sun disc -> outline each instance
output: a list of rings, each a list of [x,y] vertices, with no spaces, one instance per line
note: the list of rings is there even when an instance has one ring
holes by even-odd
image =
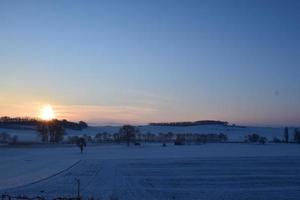
[[[44,106],[41,110],[40,118],[44,120],[51,120],[55,118],[55,114],[53,109],[51,105],[48,105]]]

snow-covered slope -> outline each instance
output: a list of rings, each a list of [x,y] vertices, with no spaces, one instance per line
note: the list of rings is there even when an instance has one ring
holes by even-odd
[[[0,134],[2,133],[6,133],[10,135],[12,137],[17,135],[18,141],[27,142],[39,142],[40,140],[36,131],[34,130],[30,130],[16,129],[12,129],[0,128]]]
[[[175,133],[179,133],[208,134],[218,134],[222,133],[228,136],[229,140],[237,141],[238,139],[239,141],[244,140],[244,139],[246,135],[255,133],[266,137],[269,139],[273,139],[275,136],[280,137],[283,135],[283,129],[279,128],[273,128],[251,127],[244,127],[246,128],[238,127],[234,127],[218,125],[199,125],[199,126],[177,127],[154,126],[146,126],[140,127],[141,132],[162,133],[172,132]]]
[[[0,189],[20,186],[21,185],[28,184],[39,180],[44,179],[57,173],[69,167],[73,164],[77,162],[79,156],[75,157],[72,154],[71,148],[64,148],[63,150],[58,148],[1,148],[0,155],[1,158],[0,163]],[[74,154],[78,152],[76,148],[72,149]],[[64,150],[69,150],[68,155],[64,154]]]

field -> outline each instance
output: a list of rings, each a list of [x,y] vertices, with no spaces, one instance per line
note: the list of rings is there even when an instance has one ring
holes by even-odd
[[[35,196],[40,195],[52,198],[59,196],[75,196],[77,191],[76,179],[80,179],[80,191],[82,196],[87,198],[92,196],[97,199],[108,199],[113,196],[122,199],[215,199],[237,200],[248,199],[266,199],[275,200],[277,199],[300,199],[300,145],[273,144],[263,145],[237,144],[205,144],[207,145],[177,146],[169,145],[165,147],[157,145],[147,145],[139,147],[113,146],[115,145],[88,147],[84,153],[80,154],[78,149],[70,146],[40,148],[42,147],[20,148],[1,148],[0,175],[0,187],[1,193],[6,192],[10,194]]]

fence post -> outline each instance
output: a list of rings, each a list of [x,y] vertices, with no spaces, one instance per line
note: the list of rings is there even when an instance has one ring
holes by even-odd
[[[77,183],[77,198],[80,199],[81,199],[80,194],[80,179],[78,178],[75,179]]]

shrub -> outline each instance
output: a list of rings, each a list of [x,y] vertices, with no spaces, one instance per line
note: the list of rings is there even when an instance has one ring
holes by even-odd
[[[174,145],[185,145],[185,138],[183,136],[177,135],[177,136],[174,142]]]
[[[260,136],[257,134],[253,134],[246,136],[246,140],[249,142],[255,143],[259,141]]]
[[[265,144],[267,142],[267,138],[265,137],[260,137],[258,142],[261,144]]]
[[[18,136],[14,135],[11,139],[9,143],[10,144],[14,145],[18,143]]]
[[[247,135],[246,138],[245,142],[256,143],[265,144],[267,142],[267,138],[263,136],[261,136],[257,134],[249,134],[251,135]]]
[[[274,137],[273,140],[274,143],[281,143],[282,141],[276,137]]]
[[[141,143],[137,142],[134,142],[134,145],[137,146],[141,146]]]
[[[69,136],[68,138],[68,142],[72,144],[77,144],[77,142],[79,139],[79,137],[77,136]]]
[[[0,133],[0,143],[8,143],[9,142],[11,138],[10,139],[10,135],[5,132],[1,132],[3,133]]]
[[[285,127],[284,132],[284,139],[285,143],[288,143],[289,141],[289,131],[288,127]]]
[[[136,134],[139,133],[139,129],[138,131],[137,127],[130,125],[125,125],[120,128],[119,133],[121,137],[122,140],[126,141],[127,145],[128,147],[132,141],[135,140]]]

